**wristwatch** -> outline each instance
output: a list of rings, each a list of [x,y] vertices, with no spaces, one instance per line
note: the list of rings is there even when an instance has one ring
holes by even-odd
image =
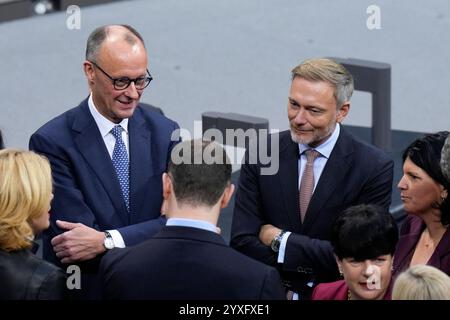
[[[284,230],[282,230],[278,235],[274,237],[274,238],[271,242],[270,248],[271,246],[272,251],[277,252],[279,252],[279,250],[281,242],[283,235],[287,232]]]
[[[108,231],[105,231],[104,246],[107,250],[113,249],[115,247],[113,239],[111,235]]]

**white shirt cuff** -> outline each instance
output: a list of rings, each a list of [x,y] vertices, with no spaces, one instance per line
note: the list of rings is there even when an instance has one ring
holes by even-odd
[[[286,247],[288,237],[290,236],[291,232],[287,231],[287,232],[283,234],[280,244],[280,246],[278,254],[278,258],[277,262],[280,263],[284,263],[284,259]]]
[[[115,230],[107,230],[110,234],[112,238],[114,243],[114,247],[119,248],[125,248],[126,246],[122,237],[119,231]]]

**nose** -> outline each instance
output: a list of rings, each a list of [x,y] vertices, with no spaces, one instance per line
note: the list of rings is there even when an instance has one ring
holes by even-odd
[[[401,190],[405,190],[407,187],[406,178],[404,174],[398,183],[397,187]]]
[[[376,266],[373,265],[371,260],[366,260],[364,263],[364,272],[363,270],[364,276],[369,277],[373,274],[374,274],[375,270],[374,270]]]
[[[301,125],[307,123],[307,121],[305,115],[305,110],[302,108],[300,108],[297,112],[294,119],[295,123]]]
[[[125,94],[130,98],[135,99],[139,98],[139,93],[135,85],[134,81],[132,81],[126,90]]]

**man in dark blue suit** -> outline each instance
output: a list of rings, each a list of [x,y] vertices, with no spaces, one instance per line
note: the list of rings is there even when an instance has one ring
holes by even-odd
[[[234,186],[230,183],[231,175],[231,163],[224,150],[217,143],[195,140],[180,143],[173,150],[167,173],[163,174],[164,212],[168,219],[165,227],[151,239],[131,248],[115,249],[106,254],[102,260],[100,269],[103,281],[105,297],[111,299],[175,299],[179,300],[202,299],[227,299],[285,299],[285,292],[279,275],[276,269],[252,259],[227,246],[224,240],[218,233],[217,223],[221,208],[226,207],[234,190]]]
[[[104,252],[115,247],[124,247],[139,243],[155,234],[165,224],[165,219],[160,217],[162,198],[161,176],[164,171],[173,145],[172,134],[179,125],[157,112],[139,106],[141,95],[152,79],[147,67],[148,61],[146,49],[141,35],[132,27],[125,25],[111,25],[98,28],[88,38],[84,68],[91,93],[81,104],[50,121],[34,133],[30,140],[30,149],[47,156],[51,163],[54,182],[54,196],[51,213],[51,228],[43,235],[43,250],[44,258],[55,263],[78,264],[83,277],[81,298],[96,298],[100,296],[96,275],[100,258]]]
[[[249,163],[250,157],[247,152],[246,164],[242,166],[236,198],[231,235],[231,246],[258,260],[278,267],[287,288],[300,294],[300,299],[307,299],[316,283],[336,280],[339,275],[332,248],[329,242],[333,223],[337,217],[345,208],[359,204],[378,204],[387,209],[390,205],[393,173],[393,162],[383,152],[352,137],[340,123],[348,114],[353,87],[353,77],[343,66],[329,59],[309,59],[292,70],[292,81],[288,101],[288,116],[291,129],[268,138],[275,139],[280,149],[272,151],[271,157],[279,157],[279,171],[273,175],[264,175],[262,162]],[[266,145],[273,146],[273,140]]]

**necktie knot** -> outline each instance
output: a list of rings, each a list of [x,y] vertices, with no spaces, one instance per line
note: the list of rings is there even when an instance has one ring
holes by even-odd
[[[304,152],[306,156],[307,160],[307,163],[311,163],[311,165],[313,161],[321,155],[319,152],[313,149],[309,149]]]
[[[123,130],[122,126],[118,125],[117,125],[113,127],[110,132],[115,137],[116,141],[121,140],[122,140],[122,135],[121,135]]]

